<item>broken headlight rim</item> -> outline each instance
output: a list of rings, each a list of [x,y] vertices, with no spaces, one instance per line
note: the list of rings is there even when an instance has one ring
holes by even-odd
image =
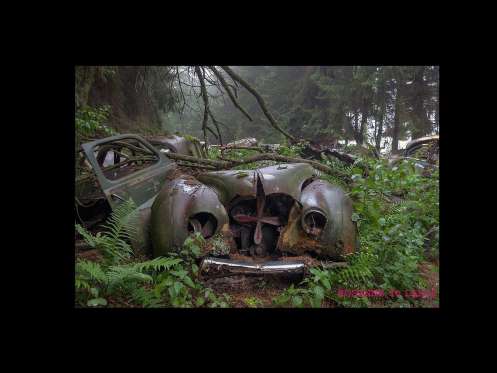
[[[328,223],[328,219],[325,213],[321,209],[315,208],[311,208],[303,212],[301,219],[301,225],[304,231],[308,234],[315,237],[319,237],[327,225]]]
[[[198,232],[206,239],[210,238],[216,233],[218,226],[217,220],[213,214],[206,212],[201,212],[203,213],[198,213],[194,215],[188,219],[188,230],[190,233],[194,233]]]

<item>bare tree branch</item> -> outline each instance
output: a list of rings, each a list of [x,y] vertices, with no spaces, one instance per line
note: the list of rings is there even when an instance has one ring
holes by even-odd
[[[238,82],[254,96],[258,102],[260,106],[266,117],[269,121],[273,127],[293,142],[297,142],[296,138],[290,134],[278,125],[269,111],[264,100],[254,88],[227,66],[221,66],[222,69],[234,80]]]
[[[221,146],[223,146],[222,138],[221,135],[218,124],[217,120],[215,118],[210,110],[209,109],[209,114],[213,123],[214,123],[216,129],[218,134],[218,141],[219,141]]]
[[[182,87],[182,83],[181,80],[178,66],[176,66],[176,74],[180,90],[183,101],[183,106],[182,104],[181,112],[183,112],[186,104],[186,101]]]
[[[218,135],[208,126],[206,126],[206,130],[210,132],[217,140],[219,140]]]
[[[237,99],[233,94],[229,86],[223,76],[218,72],[214,66],[209,66],[209,68],[216,76],[231,100],[234,106],[239,110],[251,121],[254,121],[251,117],[243,107],[239,104]]]
[[[199,66],[195,66],[195,72],[198,77],[200,84],[201,88],[201,92],[204,103],[204,112],[203,117],[202,128],[204,136],[204,146],[206,151],[207,151],[208,145],[208,140],[206,131],[207,129],[207,125],[209,109],[209,104],[207,92],[205,85],[205,84],[201,70]]]

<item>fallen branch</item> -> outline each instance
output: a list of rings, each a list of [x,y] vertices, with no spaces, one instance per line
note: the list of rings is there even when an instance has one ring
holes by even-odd
[[[357,158],[356,157],[346,153],[341,152],[335,149],[325,149],[323,152],[324,154],[332,156],[340,160],[341,161],[350,165],[354,164]]]
[[[349,264],[345,262],[323,262],[322,260],[321,264],[322,268],[326,269],[341,268],[345,268],[349,267]]]
[[[303,148],[303,153],[315,158],[320,159],[322,154],[330,155],[349,165],[354,164],[357,158],[357,157],[340,151],[335,148],[327,147],[326,148],[310,143]]]
[[[338,170],[336,170],[317,161],[299,158],[288,157],[270,153],[264,153],[251,156],[241,159],[226,159],[220,160],[204,159],[173,153],[166,153],[166,156],[172,159],[186,161],[195,163],[206,164],[214,167],[217,169],[229,169],[239,165],[251,163],[264,160],[269,160],[278,162],[293,163],[306,163],[311,165],[316,169],[325,173],[343,178],[347,180],[349,179],[348,175]]]
[[[263,153],[258,155],[254,155],[243,159],[237,160],[228,160],[235,165],[234,166],[242,164],[251,163],[263,160],[270,160],[278,162],[299,163],[307,163],[312,165],[316,169],[326,173],[338,176],[344,177],[348,177],[348,175],[323,164],[317,161],[300,158],[287,157],[272,153]]]
[[[192,164],[180,162],[177,162],[178,165],[184,167],[198,168],[210,170],[217,170],[217,168],[213,167],[214,166],[204,165]]]
[[[221,151],[232,150],[238,150],[236,149],[243,150],[252,150],[257,151],[261,153],[265,153],[263,149],[259,147],[245,146],[236,146],[226,145],[224,146],[215,146],[218,147]]]

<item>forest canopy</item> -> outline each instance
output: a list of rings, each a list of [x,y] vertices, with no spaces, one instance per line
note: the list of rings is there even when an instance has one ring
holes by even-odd
[[[408,140],[439,132],[439,66],[163,66],[77,66],[76,71],[76,109],[108,107],[109,111],[109,126],[118,131],[180,133],[207,139],[211,145],[257,135],[257,140],[268,143],[281,143],[287,140],[304,139],[312,141],[349,142],[371,146],[382,152],[396,151]]]

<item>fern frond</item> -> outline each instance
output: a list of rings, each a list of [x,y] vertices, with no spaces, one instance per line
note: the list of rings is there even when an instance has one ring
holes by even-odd
[[[75,282],[75,287],[77,290],[82,289],[90,289],[91,287],[89,283],[85,280],[79,277],[76,277]]]
[[[167,270],[183,261],[182,259],[176,258],[158,257],[151,260],[134,264],[133,269],[140,272],[143,272],[151,270],[156,271]]]
[[[85,281],[85,276],[88,280],[92,280],[102,284],[106,284],[108,280],[107,275],[99,264],[95,262],[84,260],[78,260],[76,264],[76,273],[77,279]],[[79,276],[83,276],[82,278]]]
[[[75,224],[75,228],[85,241],[90,247],[94,248],[97,246],[98,238],[92,235],[89,231],[79,224]]]
[[[127,259],[132,255],[133,251],[130,245],[126,242],[134,239],[138,237],[138,223],[139,212],[133,200],[129,200],[124,202],[115,209],[103,227],[107,229],[107,233],[101,237],[98,243],[103,250],[114,262]]]
[[[115,239],[111,237],[105,236],[101,236],[97,247],[102,250],[106,257],[113,262],[118,262],[129,258],[132,254],[132,250],[131,246],[121,239]]]
[[[365,251],[361,251],[351,256],[349,260],[349,266],[345,268],[338,270],[337,277],[339,281],[343,284],[356,285],[362,284],[366,284],[372,280],[374,276],[372,270],[371,270],[375,264],[377,260],[377,256],[369,252]]]
[[[151,308],[164,307],[163,301],[160,296],[157,296],[154,291],[155,290],[150,290],[143,287],[138,287],[131,292],[132,298],[146,308]]]
[[[109,235],[116,240],[120,238],[123,239],[130,239],[138,232],[137,227],[138,210],[136,205],[132,199],[129,199],[118,206],[113,212],[107,221],[104,227],[108,229]]]
[[[132,266],[124,266],[122,265],[118,266],[110,266],[107,275],[109,283],[109,288],[126,285],[127,282],[135,281],[142,282],[146,282],[150,283],[153,282],[153,278],[149,275],[140,272],[135,270]]]

